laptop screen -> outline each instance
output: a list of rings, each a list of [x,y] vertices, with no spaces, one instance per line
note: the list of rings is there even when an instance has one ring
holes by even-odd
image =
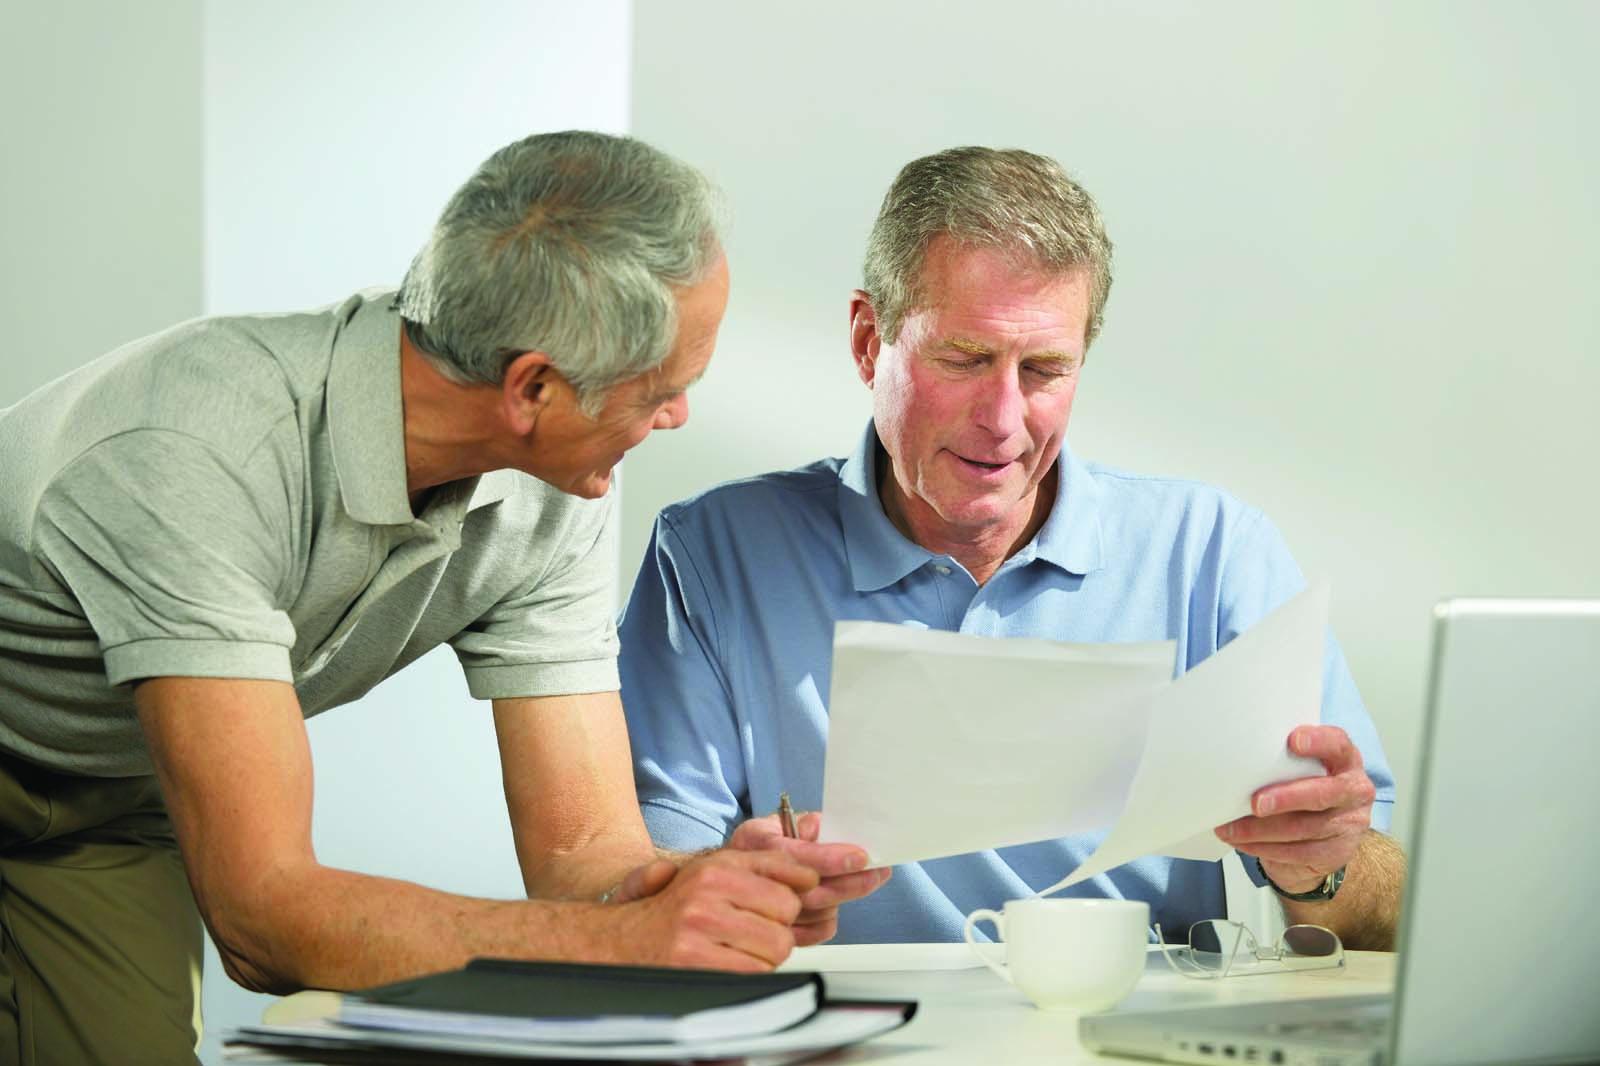
[[[1415,790],[1417,819],[1401,918],[1393,1061],[1405,1064],[1591,1061],[1600,1050],[1600,901],[1600,836],[1595,825],[1600,803],[1600,600],[1454,600],[1436,610],[1432,671]]]

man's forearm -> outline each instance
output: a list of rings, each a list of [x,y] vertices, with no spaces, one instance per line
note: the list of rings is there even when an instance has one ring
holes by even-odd
[[[633,789],[631,757],[621,703],[615,691],[494,701],[494,717],[508,812],[525,888],[531,899],[595,899],[631,871],[654,860],[654,850]]]
[[[1362,838],[1355,858],[1348,864],[1344,882],[1334,899],[1326,902],[1300,902],[1281,900],[1287,923],[1321,925],[1336,932],[1348,949],[1394,951],[1406,864],[1405,855],[1395,839],[1370,828]]]
[[[626,833],[598,836],[578,847],[559,850],[523,867],[525,889],[532,900],[595,900],[615,886],[631,871],[660,857],[672,858],[679,865],[689,857],[665,854],[632,834]]]
[[[284,994],[306,988],[349,990],[458,967],[475,957],[536,958],[575,961],[617,961],[615,939],[606,937],[603,909],[591,903],[526,900],[498,901],[454,895],[408,882],[319,866],[265,879],[248,900],[212,903],[204,909],[229,975],[249,989]]]

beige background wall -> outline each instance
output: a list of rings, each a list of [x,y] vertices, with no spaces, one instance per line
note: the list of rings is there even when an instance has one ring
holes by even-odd
[[[1068,440],[1080,454],[1130,469],[1208,479],[1263,507],[1279,524],[1304,567],[1333,579],[1335,625],[1403,783],[1414,760],[1431,604],[1450,594],[1598,594],[1595,396],[1600,395],[1600,322],[1593,293],[1600,274],[1600,140],[1594,136],[1600,81],[1590,52],[1600,36],[1600,8],[1592,4],[1175,2],[822,3],[776,7],[709,1],[638,7],[634,35],[633,130],[707,168],[727,189],[734,209],[732,306],[716,363],[692,396],[689,427],[649,444],[628,461],[622,570],[632,580],[656,508],[714,481],[845,452],[870,413],[847,356],[846,307],[870,221],[897,167],[916,155],[963,142],[1023,146],[1058,157],[1099,199],[1118,253],[1105,331],[1088,360]]]

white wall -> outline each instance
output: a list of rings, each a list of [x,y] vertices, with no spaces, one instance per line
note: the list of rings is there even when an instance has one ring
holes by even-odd
[[[1333,578],[1335,624],[1404,786],[1415,755],[1431,604],[1442,595],[1531,593],[1600,595],[1594,462],[1600,446],[1592,410],[1600,390],[1600,326],[1591,292],[1600,273],[1600,140],[1593,135],[1600,88],[1592,53],[1600,34],[1600,7],[1582,3],[1311,3],[893,2],[765,6],[696,0],[636,12],[633,131],[704,167],[727,189],[736,216],[729,241],[734,293],[717,360],[692,397],[688,429],[653,440],[631,458],[622,548],[624,580],[632,580],[655,510],[712,482],[848,450],[871,410],[847,357],[846,306],[871,220],[895,171],[911,157],[963,142],[1026,147],[1058,157],[1099,199],[1118,249],[1105,332],[1088,360],[1069,437],[1079,454],[1133,469],[1220,482],[1275,517],[1305,569]]]
[[[200,111],[201,3],[189,0],[139,8],[112,0],[79,0],[57,6],[2,0],[0,18],[9,46],[0,70],[0,111],[5,131],[0,183],[0,319],[6,323],[7,340],[0,352],[0,407],[7,406],[46,382],[124,341],[201,313]]]
[[[206,7],[205,54],[206,312],[295,308],[335,301],[368,284],[397,284],[449,195],[493,149],[532,132],[578,127],[623,132],[627,123],[629,5],[623,0],[575,5],[554,0],[477,0],[449,5],[287,0],[260,6],[215,0]],[[506,816],[488,704],[470,700],[453,654],[441,648],[359,702],[313,718],[310,728],[316,770],[315,843],[322,862],[459,892],[508,898],[522,895]],[[267,997],[251,996],[225,980],[213,956],[206,1005],[209,1030],[256,1019]]]

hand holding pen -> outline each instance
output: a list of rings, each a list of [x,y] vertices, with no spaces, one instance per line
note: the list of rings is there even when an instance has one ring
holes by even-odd
[[[803,910],[792,926],[797,946],[824,942],[836,933],[838,905],[868,895],[889,879],[889,868],[865,869],[868,857],[860,847],[839,843],[816,843],[822,820],[819,812],[796,813],[786,791],[780,794],[775,815],[753,818],[737,827],[728,840],[728,846],[742,850],[763,850],[777,847],[814,870],[822,877],[819,886],[802,895]]]

